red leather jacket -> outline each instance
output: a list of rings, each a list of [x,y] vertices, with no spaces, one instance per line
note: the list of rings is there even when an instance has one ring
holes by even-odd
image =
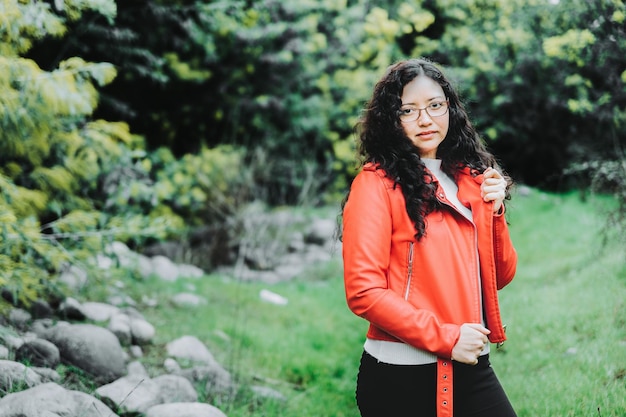
[[[492,202],[484,202],[479,194],[483,177],[466,168],[457,174],[458,196],[461,203],[472,209],[473,223],[455,210],[438,185],[437,198],[451,208],[430,213],[426,219],[426,234],[419,242],[414,238],[415,228],[406,211],[405,200],[399,186],[394,187],[393,181],[385,177],[384,171],[371,164],[366,164],[354,180],[343,214],[343,252],[345,289],[348,306],[355,313],[371,323],[366,337],[373,339],[404,342],[417,348],[431,352],[441,358],[450,359],[463,323],[481,323],[481,296],[487,326],[491,331],[489,338],[492,343],[501,343],[506,339],[499,310],[497,291],[509,283],[515,274],[517,255],[511,241],[504,215],[493,213]]]

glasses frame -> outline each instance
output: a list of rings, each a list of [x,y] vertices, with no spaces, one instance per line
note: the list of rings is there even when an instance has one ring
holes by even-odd
[[[446,100],[439,102],[434,102],[423,108],[415,108],[411,107],[412,109],[417,110],[417,115],[414,119],[408,120],[402,120],[402,108],[398,111],[398,115],[400,122],[404,123],[408,123],[416,121],[420,119],[422,111],[425,111],[429,118],[436,118],[441,117],[448,113],[449,109],[449,99],[446,98]],[[439,115],[431,115],[427,108],[434,104],[445,104],[445,112]]]

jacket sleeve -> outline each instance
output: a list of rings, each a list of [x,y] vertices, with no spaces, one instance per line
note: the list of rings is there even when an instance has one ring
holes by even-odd
[[[348,200],[344,208],[343,221],[343,244],[344,280],[347,303],[352,311],[386,333],[414,347],[434,353],[441,357],[450,358],[452,350],[459,337],[460,325],[440,323],[433,312],[417,308],[403,298],[402,295],[391,289],[388,282],[393,225],[393,211],[401,204],[391,204],[389,186],[381,176],[372,171],[362,171],[353,182]],[[403,203],[401,209],[405,210]]]

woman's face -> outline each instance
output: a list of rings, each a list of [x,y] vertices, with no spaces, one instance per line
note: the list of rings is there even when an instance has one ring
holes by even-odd
[[[436,158],[438,146],[446,137],[449,126],[449,115],[447,99],[442,88],[437,82],[426,76],[418,76],[404,86],[402,95],[401,118],[401,124],[406,135],[419,150],[421,158]],[[436,116],[430,114],[440,114],[444,109],[446,113]]]

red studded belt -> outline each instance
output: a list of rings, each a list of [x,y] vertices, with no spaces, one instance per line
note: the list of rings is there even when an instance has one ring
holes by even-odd
[[[437,392],[436,396],[437,404],[437,417],[453,417],[453,368],[451,360],[447,359],[438,358],[437,363]]]

